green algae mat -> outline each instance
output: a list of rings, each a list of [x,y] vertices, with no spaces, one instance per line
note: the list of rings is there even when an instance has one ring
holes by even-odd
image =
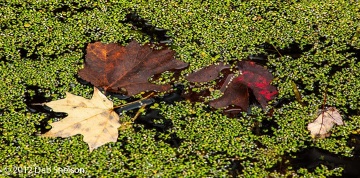
[[[291,177],[360,176],[360,58],[360,3],[356,1],[197,1],[54,1],[18,1],[0,2],[0,72],[2,79],[0,86],[0,171],[1,177],[182,177]],[[167,50],[166,55],[170,54],[170,64],[159,63],[165,70],[146,69],[146,78],[141,67],[124,81],[132,81],[140,77],[154,88],[144,88],[141,83],[132,82],[113,88],[102,84],[105,80],[87,78],[80,72],[90,65],[88,48],[93,44],[115,44],[119,46],[131,45],[133,40],[139,42],[140,46],[153,45],[153,53],[160,54],[162,50]],[[84,107],[95,91],[99,92],[94,86],[102,89],[95,104],[106,103],[107,107],[102,107],[108,115],[99,113],[102,118],[117,118],[110,141],[102,139],[102,145],[90,145],[83,134],[70,135],[60,130],[63,134],[48,137],[56,124],[75,114],[89,114],[92,110],[74,110],[79,106]],[[49,103],[63,99],[69,96],[85,101],[65,111],[59,111]],[[98,68],[85,69],[101,74],[116,73],[122,74],[122,69],[110,71],[108,67]],[[250,70],[242,65],[252,65],[261,73],[253,80],[247,78]],[[75,124],[74,129],[93,131],[93,121],[82,125]],[[160,58],[145,58],[141,63],[155,64]],[[140,48],[125,54],[136,56],[146,49]],[[232,100],[220,105],[215,102],[226,96]],[[254,85],[260,79],[266,81],[266,86]],[[204,82],[198,78],[211,74]],[[101,50],[93,55],[100,56],[105,50]],[[124,62],[134,62],[131,57]],[[261,91],[262,87],[274,88]],[[137,85],[127,89],[128,84]],[[97,124],[104,125],[108,120]]]

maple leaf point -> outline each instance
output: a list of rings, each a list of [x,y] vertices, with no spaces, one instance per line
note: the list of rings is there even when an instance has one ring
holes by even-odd
[[[121,125],[119,122],[119,117],[113,110],[113,102],[109,100],[94,86],[94,93],[91,99],[86,99],[82,97],[66,92],[66,98],[50,102],[45,104],[50,107],[56,112],[64,112],[68,114],[67,117],[57,122],[51,123],[52,129],[46,133],[41,136],[43,137],[60,137],[64,138],[79,134],[84,135],[83,140],[88,144],[90,152],[99,147],[109,142],[116,142],[118,137],[118,129]]]

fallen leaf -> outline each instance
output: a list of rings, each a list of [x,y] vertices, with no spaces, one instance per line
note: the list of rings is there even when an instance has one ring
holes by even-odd
[[[254,62],[250,61],[240,61],[238,64],[238,68],[241,72],[241,75],[236,78],[233,77],[233,74],[229,74],[220,89],[224,94],[223,96],[210,102],[211,107],[219,108],[228,106],[233,105],[241,107],[242,110],[246,111],[249,106],[249,93],[250,89],[264,110],[266,108],[267,102],[275,98],[278,93],[276,87],[271,85],[273,78],[272,74],[266,69],[262,66],[258,65]],[[189,75],[187,79],[192,82],[204,82],[215,79],[220,71],[230,67],[221,63],[217,65],[212,65],[206,68],[200,70]]]
[[[165,47],[159,50],[152,49],[149,44],[142,46],[135,41],[132,41],[125,47],[114,43],[106,44],[99,42],[92,43],[88,45],[86,51],[87,51],[84,68],[79,70],[79,76],[83,79],[90,82],[95,86],[104,88],[105,91],[115,92],[119,93],[125,91],[124,93],[129,96],[137,94],[143,91],[153,90],[156,91],[165,91],[171,88],[170,84],[160,85],[153,84],[148,81],[150,77],[168,70],[185,68],[188,64],[174,58],[175,52]]]
[[[330,136],[329,130],[330,131],[331,130],[334,125],[334,124],[339,125],[344,125],[342,118],[338,110],[334,107],[331,107],[327,109],[318,116],[316,120],[315,120],[311,123],[309,123],[307,128],[311,133],[311,135],[314,139],[315,137],[324,138]]]
[[[201,69],[200,70],[190,74],[186,77],[187,80],[191,82],[205,82],[216,79],[220,71],[224,69],[230,68],[230,65],[225,65],[224,63],[220,63],[216,65],[211,65],[205,68]]]
[[[64,112],[68,114],[67,117],[57,122],[51,123],[52,129],[41,136],[45,137],[60,137],[64,138],[79,134],[84,136],[83,140],[88,144],[90,152],[98,147],[110,142],[116,142],[118,137],[118,129],[120,126],[119,117],[113,110],[113,102],[109,100],[94,86],[94,93],[92,98],[88,99],[68,93],[66,93],[66,98],[46,103],[46,105],[52,108],[56,112]]]
[[[226,92],[221,97],[212,101],[210,101],[209,105],[215,108],[220,108],[228,106],[232,104],[236,106],[238,106],[244,111],[248,110],[249,102],[249,95],[247,86],[244,85],[239,82],[231,82],[232,78],[233,78],[233,74],[230,74],[227,78],[223,86],[220,90]],[[225,83],[231,83],[229,84],[225,85],[227,84]]]
[[[263,109],[265,109],[268,101],[269,101],[275,98],[275,97],[278,93],[276,87],[270,84],[274,77],[273,76],[269,71],[262,66],[258,65],[254,62],[250,61],[240,61],[238,65],[240,71],[242,71],[242,75],[235,79],[234,80],[244,84],[245,85],[251,89],[258,102],[259,102]]]

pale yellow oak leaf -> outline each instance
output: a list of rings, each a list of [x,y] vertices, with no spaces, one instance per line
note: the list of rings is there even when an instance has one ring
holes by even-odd
[[[83,140],[88,144],[90,152],[102,145],[111,142],[116,142],[118,137],[118,129],[121,125],[119,122],[119,115],[113,111],[113,102],[109,100],[94,86],[94,93],[92,98],[88,99],[68,93],[66,93],[66,98],[46,103],[46,105],[52,108],[56,112],[64,112],[68,114],[67,117],[57,122],[51,123],[52,129],[41,136],[46,137],[60,137],[64,138],[79,134],[84,135]]]

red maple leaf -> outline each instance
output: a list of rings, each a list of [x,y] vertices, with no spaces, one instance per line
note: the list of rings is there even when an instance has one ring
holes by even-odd
[[[273,86],[270,84],[273,79],[272,74],[263,67],[258,65],[251,61],[242,61],[238,63],[238,68],[242,74],[238,77],[234,78],[232,73],[228,75],[220,90],[224,93],[221,97],[210,102],[210,105],[215,108],[219,108],[228,106],[233,105],[241,107],[242,110],[247,111],[249,104],[249,91],[250,89],[264,110],[265,109],[268,101],[272,100],[278,93],[275,86]],[[213,65],[206,68],[198,71],[189,75],[187,79],[192,82],[204,82],[206,78],[210,80],[214,80],[214,73],[219,73],[220,71],[228,66],[224,67],[222,63],[218,65]],[[211,77],[205,77],[207,76],[213,76]]]
[[[85,65],[83,69],[80,69],[78,73],[81,78],[92,83],[95,87],[102,87],[106,91],[126,93],[129,96],[137,94],[143,91],[153,90],[158,91],[165,91],[171,88],[170,84],[162,85],[151,84],[148,79],[155,74],[158,74],[168,70],[185,68],[188,64],[174,58],[175,52],[164,47],[162,49],[158,50],[153,49],[149,44],[142,46],[135,41],[132,41],[125,47],[114,43],[106,44],[99,42],[92,43],[88,45],[86,50],[87,52],[85,59]]]
[[[238,81],[233,81],[234,77],[234,74],[229,74],[226,79],[220,90],[220,91],[224,92],[223,96],[215,100],[209,102],[210,106],[214,107],[215,108],[220,108],[228,106],[232,104],[236,106],[238,106],[244,110],[248,110],[247,109],[249,105],[249,95],[247,86],[243,84]]]
[[[263,109],[265,109],[268,101],[269,101],[275,98],[275,97],[278,93],[276,87],[271,85],[271,81],[273,80],[273,76],[268,70],[252,61],[242,61],[238,63],[238,67],[241,72],[242,70],[242,75],[241,75],[235,79],[234,80],[239,82],[245,85],[251,89],[257,100],[259,102]]]

